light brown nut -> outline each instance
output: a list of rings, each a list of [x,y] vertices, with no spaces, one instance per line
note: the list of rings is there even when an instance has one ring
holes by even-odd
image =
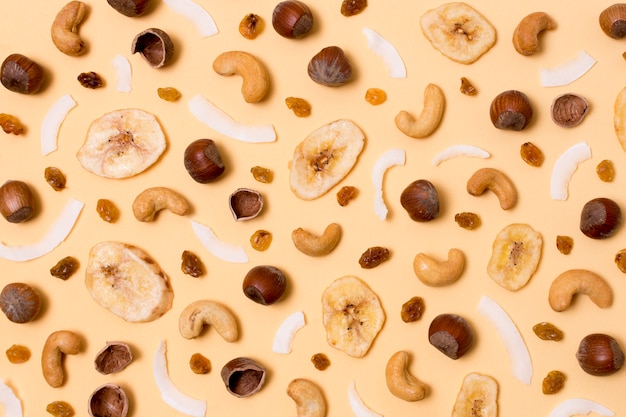
[[[66,330],[61,330],[51,333],[45,342],[43,347],[41,360],[43,376],[48,384],[54,388],[62,386],[65,379],[65,375],[63,367],[63,361],[64,355],[74,355],[79,353],[82,345],[80,338],[76,333]]]
[[[87,5],[80,1],[70,1],[59,11],[54,20],[51,29],[51,35],[54,45],[63,53],[70,56],[77,56],[86,52],[86,44],[80,37],[78,33],[78,28],[84,19],[87,12]]]
[[[262,62],[250,53],[239,51],[229,51],[221,54],[214,60],[213,65],[214,71],[221,75],[227,76],[234,75],[238,75],[242,77],[243,81],[241,92],[245,101],[249,103],[255,103],[259,102],[267,95],[270,85],[270,79],[268,71]]]
[[[415,256],[413,264],[414,271],[419,280],[426,285],[437,287],[449,285],[457,281],[462,274],[465,264],[465,257],[462,251],[455,248],[451,248],[448,253],[448,259],[444,261],[438,261],[421,252]]]
[[[386,365],[385,377],[387,386],[390,392],[395,396],[406,401],[418,401],[424,399],[427,395],[429,391],[429,387],[424,383],[419,380],[409,372],[408,368],[409,354],[405,351],[398,351],[391,356]]]
[[[310,256],[321,256],[329,254],[338,244],[342,234],[342,230],[340,225],[336,223],[330,223],[325,229],[322,235],[317,236],[301,228],[295,229],[292,233],[292,239],[296,248],[303,253]]]
[[[556,28],[556,24],[552,18],[545,12],[534,12],[524,17],[520,22],[514,31],[513,36],[513,44],[516,51],[522,55],[527,56],[531,55],[539,50],[539,34],[546,30],[551,30]]]
[[[487,190],[491,190],[497,197],[502,209],[507,210],[515,206],[517,199],[517,191],[511,179],[498,169],[492,168],[481,168],[474,173],[467,182],[467,190],[470,195],[476,196],[480,196]]]
[[[320,388],[313,382],[307,379],[301,378],[296,378],[289,383],[287,390],[287,395],[295,401],[296,405],[298,417],[325,417],[326,413],[326,402]]]
[[[575,295],[580,294],[587,295],[599,308],[607,308],[611,306],[613,301],[613,292],[608,282],[598,274],[584,269],[572,269],[559,274],[552,283],[549,290],[549,304],[554,311],[560,312],[569,308]]]
[[[213,326],[218,333],[223,337],[225,341],[232,343],[238,339],[238,327],[236,319],[232,312],[225,306],[215,301],[209,300],[198,300],[188,305],[181,313],[179,317],[179,330],[181,335],[188,340],[200,336],[205,325]]]
[[[424,93],[424,101],[422,111],[418,117],[415,117],[406,111],[400,111],[395,118],[395,123],[398,129],[407,136],[414,138],[424,138],[430,136],[438,127],[443,117],[445,106],[445,97],[442,89],[438,86],[431,83],[426,86]]]
[[[175,214],[183,216],[189,213],[190,209],[190,205],[182,195],[175,191],[166,187],[153,187],[145,190],[138,195],[133,202],[132,207],[134,216],[140,221],[145,222],[149,222],[155,220],[157,213],[162,210],[166,209]]]

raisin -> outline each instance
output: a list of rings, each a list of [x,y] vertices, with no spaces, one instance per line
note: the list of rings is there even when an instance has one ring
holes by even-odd
[[[547,322],[541,322],[533,326],[533,331],[540,339],[545,340],[558,341],[562,340],[564,335],[561,330],[551,323]]]
[[[311,361],[316,369],[320,370],[324,370],[328,368],[330,365],[330,361],[328,357],[324,354],[322,353],[316,353],[311,357]]]
[[[117,219],[118,213],[117,208],[113,202],[107,199],[98,199],[96,209],[101,219],[109,223],[113,222]]]
[[[255,180],[260,182],[263,183],[271,183],[273,179],[273,174],[271,170],[270,169],[259,166],[253,166],[250,171],[252,174]]]
[[[620,249],[616,254],[614,260],[618,268],[621,272],[626,273],[626,249]]]
[[[407,323],[416,321],[420,319],[423,313],[425,306],[423,298],[418,296],[414,296],[402,305],[401,312],[401,318],[403,322]]]
[[[358,191],[356,187],[352,186],[343,186],[337,193],[337,201],[340,206],[346,206],[351,200],[355,198]]]
[[[61,170],[55,167],[47,167],[44,171],[44,176],[46,181],[55,191],[59,191],[63,190],[66,186],[66,178]]]
[[[241,35],[245,38],[250,40],[255,39],[262,29],[263,22],[260,16],[253,13],[251,13],[244,16],[239,25],[239,31]]]
[[[203,271],[202,261],[194,254],[188,250],[184,250],[181,257],[182,260],[181,265],[181,269],[183,273],[191,276],[196,278],[202,275]]]
[[[209,359],[199,353],[195,353],[190,357],[189,365],[192,371],[196,374],[206,374],[210,372],[211,368],[211,363]]]
[[[480,226],[480,219],[478,215],[474,213],[468,212],[462,212],[456,214],[454,218],[456,223],[461,227],[468,230],[473,230]]]
[[[103,81],[101,77],[96,73],[91,71],[89,72],[84,72],[79,74],[77,78],[79,82],[83,87],[91,89],[95,89],[99,88],[103,86]]]
[[[55,401],[48,404],[46,408],[46,411],[51,414],[55,417],[73,417],[75,414],[73,407],[68,403],[64,401]]]
[[[63,280],[67,280],[78,268],[79,265],[78,260],[70,256],[67,256],[58,261],[54,266],[50,268],[50,274],[55,277]]]
[[[176,88],[172,87],[165,87],[161,88],[158,88],[157,91],[158,97],[166,101],[173,102],[177,101],[181,96],[181,94]]]
[[[549,372],[542,382],[542,390],[543,394],[555,394],[559,392],[563,388],[566,377],[564,373],[558,370],[554,370]]]
[[[600,180],[604,182],[612,182],[615,176],[615,170],[612,161],[608,160],[603,160],[596,166],[596,172]]]
[[[557,248],[562,254],[566,254],[566,255],[570,253],[573,247],[573,238],[566,236],[558,235],[556,239],[556,244]]]
[[[285,99],[285,103],[289,109],[291,109],[297,117],[306,117],[310,115],[311,111],[311,107],[309,103],[305,99],[294,97],[288,97]]]
[[[3,113],[0,113],[0,126],[5,133],[9,134],[20,135],[23,131],[23,126],[19,119],[15,116]]]
[[[529,165],[535,167],[540,167],[543,163],[545,158],[543,153],[537,146],[530,142],[526,142],[521,145],[520,150],[520,155],[523,161]]]
[[[365,96],[365,100],[372,105],[379,105],[385,102],[387,98],[386,92],[384,90],[377,88],[370,88],[366,90]]]
[[[462,93],[469,96],[473,96],[477,94],[477,90],[473,84],[465,77],[461,77],[461,84],[460,89],[461,93]]]
[[[272,236],[271,232],[264,230],[256,230],[250,239],[251,246],[258,251],[264,251],[268,249],[270,245],[272,240]]]
[[[367,4],[367,0],[343,0],[342,2],[340,11],[342,15],[347,17],[356,15],[362,12],[366,8]]]
[[[379,265],[389,259],[390,253],[388,249],[384,247],[377,246],[368,248],[361,256],[359,260],[360,266],[365,269],[371,269]]]
[[[30,358],[31,354],[30,350],[25,346],[16,344],[14,344],[6,350],[6,355],[9,362],[15,364],[19,364],[27,362]]]

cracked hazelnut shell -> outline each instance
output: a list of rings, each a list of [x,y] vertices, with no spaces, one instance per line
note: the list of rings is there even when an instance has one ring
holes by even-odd
[[[262,195],[257,191],[246,188],[239,188],[232,193],[229,199],[229,206],[233,216],[236,221],[243,221],[252,219],[258,216],[262,210],[264,203]]]
[[[493,100],[490,106],[490,117],[493,124],[496,128],[505,130],[520,131],[526,127],[532,118],[533,113],[533,109],[529,99],[523,92],[516,90],[507,90],[497,95]]]
[[[121,342],[107,342],[104,348],[97,353],[94,363],[96,370],[101,374],[106,375],[122,371],[124,369],[132,362],[133,358],[132,352],[128,344]]]
[[[156,28],[149,28],[136,35],[131,46],[131,54],[139,53],[148,63],[153,68],[161,68],[170,62],[174,54],[174,45],[168,34],[163,30]]]
[[[129,402],[128,398],[124,390],[118,385],[107,383],[97,388],[90,396],[88,402],[88,412],[91,417],[124,417],[128,414]]]
[[[264,385],[266,374],[266,369],[253,359],[245,357],[237,357],[226,363],[221,370],[220,374],[228,392],[239,398],[249,397],[259,391]]]

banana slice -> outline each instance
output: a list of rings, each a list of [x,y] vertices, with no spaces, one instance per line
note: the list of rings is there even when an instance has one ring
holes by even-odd
[[[464,64],[471,64],[490,49],[496,43],[496,30],[484,16],[466,3],[460,2],[451,2],[427,11],[420,19],[421,28],[425,36],[431,43],[433,47],[452,60]]]
[[[452,417],[471,417],[475,416],[486,417],[496,417],[498,413],[497,401],[498,389],[497,381],[492,377],[484,374],[476,373],[470,373],[464,379],[456,400],[452,413]]]
[[[385,314],[378,297],[364,281],[354,276],[345,276],[335,280],[323,293],[322,297],[323,313],[323,322],[326,332],[327,340],[330,345],[344,352],[350,356],[359,358],[365,356],[383,325],[385,321]]]
[[[77,153],[78,160],[85,169],[101,177],[118,179],[130,177],[141,173],[157,161],[166,148],[165,136],[160,124],[154,115],[139,109],[125,109],[114,111],[106,114],[92,122],[89,128],[85,142]]]
[[[340,119],[323,126],[308,135],[296,148],[290,166],[290,186],[295,195],[304,200],[313,200],[323,195],[344,178],[351,170],[356,163],[364,145],[365,137],[360,128],[350,120]]]
[[[96,244],[90,251],[86,269],[85,284],[92,298],[101,306],[118,316],[129,322],[147,322],[155,320],[164,314],[171,308],[173,299],[173,291],[166,275],[152,258],[141,249],[132,245],[118,242],[106,241]]]
[[[499,232],[494,241],[492,255],[489,261],[487,269],[489,276],[501,286],[511,291],[516,291],[525,286],[536,271],[541,255],[543,241],[541,234],[528,225],[521,223],[515,223],[507,226]]]

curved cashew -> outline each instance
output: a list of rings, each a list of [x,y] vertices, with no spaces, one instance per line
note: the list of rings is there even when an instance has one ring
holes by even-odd
[[[420,381],[408,371],[409,354],[405,351],[398,351],[391,356],[387,363],[385,374],[387,386],[392,394],[397,397],[406,401],[416,401],[421,400],[427,396],[429,389],[427,385]]]
[[[513,44],[516,51],[522,55],[529,56],[539,50],[539,41],[538,37],[540,33],[545,30],[551,30],[556,28],[556,24],[550,16],[544,12],[534,12],[524,17],[520,22],[514,31],[513,36]]]
[[[57,14],[51,28],[51,35],[54,45],[62,52],[67,55],[76,56],[83,54],[86,50],[85,42],[78,36],[78,27],[82,22],[87,12],[87,8],[86,4],[80,1],[70,1]]]
[[[295,229],[292,233],[292,239],[296,248],[303,253],[310,256],[320,256],[328,254],[336,247],[341,237],[342,231],[340,225],[336,223],[330,223],[325,229],[321,236],[316,236],[301,228]]]
[[[47,383],[54,388],[59,387],[63,384],[64,380],[63,359],[64,355],[74,355],[79,353],[81,348],[81,341],[78,335],[71,331],[63,330],[56,331],[49,335],[43,347],[41,361],[43,375]]]
[[[165,187],[153,187],[145,190],[136,197],[132,205],[133,212],[138,221],[149,222],[154,220],[158,212],[166,208],[173,213],[182,216],[188,214],[190,210],[190,206],[186,199],[180,194],[175,191]]]
[[[439,262],[435,260],[423,253],[420,253],[415,256],[413,264],[414,272],[421,282],[429,286],[433,286],[437,287],[451,284],[458,280],[464,270],[465,262],[465,257],[462,251],[458,249],[453,248],[448,251],[448,259],[444,261]]]
[[[302,378],[296,378],[290,382],[287,389],[287,393],[296,403],[298,417],[324,417],[326,414],[326,402],[320,388],[310,380]]]
[[[579,294],[587,295],[599,308],[607,308],[612,305],[613,297],[613,292],[608,282],[596,273],[582,269],[573,269],[561,273],[552,283],[549,290],[549,304],[554,311],[560,312],[565,310],[571,305],[574,295]]]
[[[225,306],[217,302],[208,300],[201,300],[190,303],[182,312],[179,317],[179,329],[180,333],[184,338],[189,339],[198,337],[201,333],[205,325],[212,325],[221,336],[228,342],[233,342],[237,340],[238,336],[238,328],[236,319],[232,312]]]
[[[395,118],[395,123],[398,129],[407,136],[414,138],[424,138],[430,136],[438,127],[442,119],[445,107],[445,97],[441,88],[434,84],[428,84],[425,89],[424,94],[424,102],[421,114],[416,118],[406,111],[400,111]]]
[[[221,54],[213,61],[213,68],[218,74],[227,76],[234,75],[240,75],[243,79],[241,91],[245,101],[249,103],[255,103],[260,101],[265,97],[269,90],[270,82],[269,74],[262,62],[250,53],[239,51],[229,51]]]
[[[483,168],[476,171],[470,178],[467,183],[467,192],[474,196],[480,196],[488,189],[492,191],[497,197],[502,209],[507,210],[515,206],[517,199],[517,192],[512,180],[502,172],[494,168]]]

